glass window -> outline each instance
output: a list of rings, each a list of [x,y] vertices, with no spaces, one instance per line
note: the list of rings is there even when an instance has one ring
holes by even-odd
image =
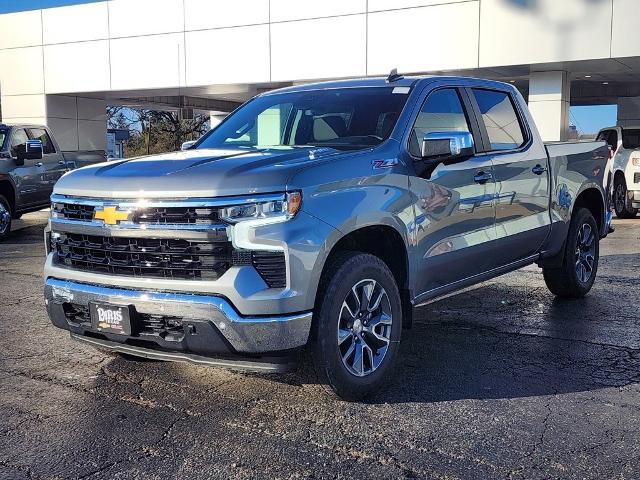
[[[409,149],[410,153],[414,156],[420,156],[422,140],[427,133],[438,132],[470,132],[469,125],[458,94],[455,89],[440,89],[430,94],[424,103],[419,113],[410,136]]]
[[[477,89],[473,89],[474,94],[482,115],[482,119],[485,125],[487,133],[489,138],[491,150],[510,150],[518,148],[524,144],[525,138],[522,128],[513,104],[510,97],[507,93],[497,91]]]
[[[28,139],[26,132],[23,128],[14,130],[11,139],[10,150],[12,157],[17,157],[18,147],[23,147],[22,150],[25,151],[26,149],[26,142]]]
[[[394,87],[375,87],[371,88],[351,88],[279,93],[258,97],[246,104],[205,137],[195,148],[255,148],[324,146],[339,149],[369,148],[379,144],[390,135],[406,102],[408,92],[394,93]]]
[[[624,129],[622,134],[623,140],[623,145],[625,149],[636,149],[640,148],[640,130],[636,129]],[[617,146],[617,134],[616,136],[616,146]],[[615,149],[616,147],[612,147]]]
[[[42,129],[30,129],[32,139],[41,141],[43,146],[43,154],[47,154],[56,153],[55,148],[51,139],[49,135],[46,130]]]
[[[8,136],[8,130],[4,129],[0,129],[0,149],[3,149],[6,140]]]

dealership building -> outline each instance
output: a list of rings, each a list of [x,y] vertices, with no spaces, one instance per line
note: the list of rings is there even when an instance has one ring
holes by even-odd
[[[316,80],[385,75],[394,67],[401,73],[470,75],[513,82],[524,95],[545,140],[563,140],[569,132],[569,105],[617,104],[619,125],[640,124],[640,42],[636,37],[639,0],[119,0],[79,2],[68,6],[0,14],[0,103],[3,122],[45,123],[51,127],[64,151],[102,149],[106,147],[106,105],[146,106],[158,109],[191,109],[210,112],[214,121],[254,95],[273,88]]]

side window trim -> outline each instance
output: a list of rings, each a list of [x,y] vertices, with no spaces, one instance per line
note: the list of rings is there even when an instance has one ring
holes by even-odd
[[[489,137],[484,124],[479,106],[471,87],[464,87],[464,95],[470,107],[478,133],[477,140],[474,139],[476,155],[480,155],[485,154],[490,147]]]
[[[420,104],[419,108],[415,112],[413,116],[409,127],[407,131],[406,138],[403,144],[406,152],[412,159],[418,159],[419,157],[414,156],[411,152],[409,144],[411,140],[411,134],[422,110],[429,97],[434,93],[441,90],[454,90],[457,94],[470,131],[474,139],[474,146],[475,154],[478,154],[477,142],[480,134],[477,120],[474,113],[470,107],[464,87],[446,85],[442,85],[429,90]]]
[[[474,107],[474,112],[481,129],[484,147],[482,151],[476,153],[480,155],[496,155],[509,154],[517,152],[521,152],[529,149],[532,143],[532,135],[528,125],[524,120],[523,113],[518,102],[513,97],[511,92],[497,88],[489,88],[482,86],[470,86],[465,89]],[[473,92],[474,88],[476,90],[483,90],[496,92],[504,94],[509,98],[517,117],[522,132],[525,138],[523,144],[517,148],[508,150],[492,150],[489,138],[478,103]]]

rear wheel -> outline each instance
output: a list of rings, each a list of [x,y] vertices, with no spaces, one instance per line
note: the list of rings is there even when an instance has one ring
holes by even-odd
[[[1,241],[7,238],[11,230],[12,217],[10,205],[8,201],[4,196],[0,195],[0,241]]]
[[[312,352],[313,363],[321,383],[331,388],[336,395],[348,400],[360,399],[378,390],[386,383],[393,369],[398,353],[402,324],[402,313],[400,295],[392,273],[383,261],[372,255],[347,251],[333,260],[324,275],[317,311]]]
[[[626,182],[623,177],[617,177],[614,188],[614,207],[617,217],[623,219],[632,218],[636,216],[638,209],[634,209],[630,198],[629,197]]]
[[[596,277],[599,259],[599,233],[595,219],[588,209],[582,208],[573,214],[566,242],[563,264],[561,268],[544,268],[543,273],[546,285],[553,294],[566,298],[580,298],[587,294],[592,287]]]

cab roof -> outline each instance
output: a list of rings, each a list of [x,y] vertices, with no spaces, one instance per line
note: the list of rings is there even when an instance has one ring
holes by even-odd
[[[299,92],[313,90],[339,88],[370,87],[383,87],[406,86],[412,86],[420,80],[433,77],[411,77],[407,76],[398,79],[388,83],[386,77],[363,78],[342,80],[336,80],[311,83],[286,87],[270,91],[262,94],[264,96],[281,93],[292,92]]]
[[[421,82],[436,80],[449,80],[458,82],[462,80],[475,84],[481,84],[488,87],[498,85],[512,89],[516,89],[513,85],[498,81],[462,76],[448,76],[426,75],[424,76],[400,76],[396,77],[391,81],[388,80],[389,77],[376,77],[326,81],[292,86],[273,90],[261,94],[261,96],[267,96],[275,94],[293,92],[300,92],[324,89],[350,88],[365,87],[412,87]]]

